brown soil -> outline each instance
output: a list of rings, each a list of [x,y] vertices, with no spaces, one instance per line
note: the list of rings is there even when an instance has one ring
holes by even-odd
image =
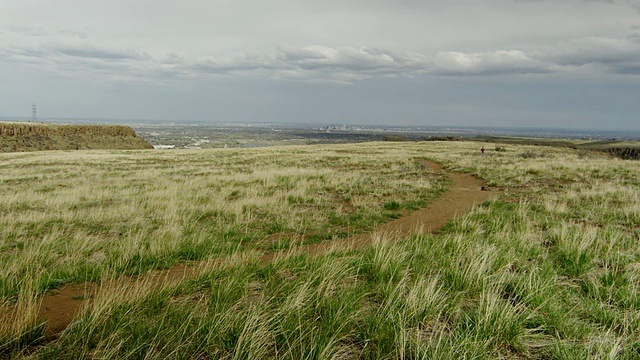
[[[383,225],[376,231],[337,241],[330,241],[317,244],[299,246],[289,250],[262,255],[261,264],[291,254],[307,254],[312,255],[338,249],[368,246],[381,234],[390,234],[389,239],[400,239],[412,233],[429,233],[442,227],[457,216],[464,214],[478,204],[490,198],[494,194],[484,185],[483,181],[469,174],[457,173],[446,173],[440,165],[431,162],[421,161],[435,171],[447,176],[453,182],[444,194],[425,208]],[[137,283],[151,284],[158,286],[176,282],[182,279],[196,275],[205,268],[216,265],[223,261],[201,262],[191,266],[177,266],[170,269],[153,271],[146,275],[135,278],[126,277],[103,281],[102,284],[88,283],[69,285],[51,292],[42,297],[38,317],[39,321],[46,321],[45,334],[50,339],[56,338],[74,319],[87,304],[92,302],[92,298],[102,286],[133,287]]]

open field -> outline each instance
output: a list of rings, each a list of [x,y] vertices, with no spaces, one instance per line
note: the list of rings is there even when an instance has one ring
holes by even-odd
[[[388,142],[359,144],[161,152],[147,151],[98,151],[0,154],[0,294],[6,315],[0,326],[1,348],[7,357],[58,358],[456,358],[640,358],[640,183],[640,163],[572,149],[509,145],[479,157],[480,142]],[[380,234],[374,246],[333,251],[315,256],[291,254],[261,264],[263,254],[301,244],[336,241],[374,228],[424,206],[442,192],[448,181],[422,164],[418,159],[433,159],[452,171],[471,172],[483,178],[498,195],[435,233],[416,233],[393,240],[394,234]],[[46,342],[34,313],[42,294],[67,282],[102,281],[104,285],[76,321],[53,342]],[[139,282],[129,286],[109,286],[108,279],[196,261],[226,258],[186,280],[159,287]]]
[[[640,159],[640,142],[632,140],[617,140],[613,139],[603,140],[588,140],[566,139],[523,137],[487,136],[477,136],[474,140],[492,142],[500,144],[523,145],[548,146],[553,147],[564,147],[586,151],[594,150],[607,153],[611,155],[624,159]]]

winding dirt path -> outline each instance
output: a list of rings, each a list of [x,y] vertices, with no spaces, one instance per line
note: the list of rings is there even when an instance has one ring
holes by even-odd
[[[288,250],[263,255],[260,263],[266,263],[280,257],[296,254],[314,254],[323,253],[333,250],[367,246],[373,243],[374,239],[382,234],[391,234],[390,239],[397,239],[415,232],[428,233],[443,227],[451,220],[469,211],[476,205],[491,198],[493,193],[486,190],[483,181],[470,174],[460,173],[448,173],[438,164],[423,160],[417,160],[436,172],[446,176],[451,180],[452,184],[444,194],[425,208],[380,226],[376,231],[365,233],[339,241],[330,241],[317,244],[299,246]],[[54,339],[73,322],[84,306],[93,301],[93,296],[98,293],[101,286],[118,287],[133,287],[141,283],[158,287],[196,275],[204,269],[221,262],[204,261],[192,266],[178,266],[165,270],[159,270],[134,278],[125,277],[104,281],[100,284],[92,283],[73,284],[50,292],[42,297],[38,314],[38,321],[46,321],[45,336],[50,339]]]

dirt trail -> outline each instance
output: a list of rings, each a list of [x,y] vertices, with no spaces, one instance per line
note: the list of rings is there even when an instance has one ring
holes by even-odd
[[[276,258],[293,254],[317,254],[339,249],[368,246],[381,234],[392,234],[391,239],[401,238],[414,232],[429,233],[442,227],[448,222],[472,209],[476,205],[492,197],[492,192],[485,190],[483,181],[469,174],[445,172],[440,165],[422,160],[418,160],[433,170],[446,176],[453,182],[444,194],[425,208],[380,226],[376,231],[359,235],[338,241],[330,241],[317,244],[305,245],[284,251],[262,255],[261,263],[266,263]],[[45,336],[49,338],[55,338],[68,326],[99,290],[101,286],[132,287],[141,283],[159,286],[175,282],[188,277],[194,276],[204,269],[221,262],[201,262],[193,266],[177,266],[170,269],[153,271],[146,275],[135,278],[125,277],[103,281],[102,284],[87,283],[68,285],[43,296],[38,314],[38,321],[46,321]]]

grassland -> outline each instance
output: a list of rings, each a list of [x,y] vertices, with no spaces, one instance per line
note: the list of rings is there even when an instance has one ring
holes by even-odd
[[[537,358],[544,359],[609,358],[636,359],[640,356],[640,163],[572,149],[508,145],[479,157],[480,142],[407,142],[322,146],[165,152],[103,151],[0,154],[0,292],[4,309],[19,308],[0,324],[2,351],[10,358],[282,358],[286,359],[365,358]],[[501,194],[433,234],[417,233],[391,244],[393,234],[381,235],[376,245],[362,249],[340,250],[316,256],[298,255],[279,258],[267,264],[259,264],[260,254],[301,243],[332,241],[375,228],[378,224],[422,206],[440,193],[447,182],[418,163],[417,158],[435,159],[451,170],[475,173]],[[192,261],[220,258],[229,259],[193,278],[161,287],[139,284],[124,287],[104,286],[78,319],[55,342],[44,342],[34,311],[40,294],[68,282],[97,281]]]
[[[610,155],[624,159],[640,159],[640,142],[629,140],[617,140],[613,139],[605,140],[588,140],[566,139],[519,137],[491,136],[477,136],[474,140],[493,142],[500,144],[523,145],[548,146],[553,147],[564,147],[582,150],[586,153],[594,150],[606,153]]]

